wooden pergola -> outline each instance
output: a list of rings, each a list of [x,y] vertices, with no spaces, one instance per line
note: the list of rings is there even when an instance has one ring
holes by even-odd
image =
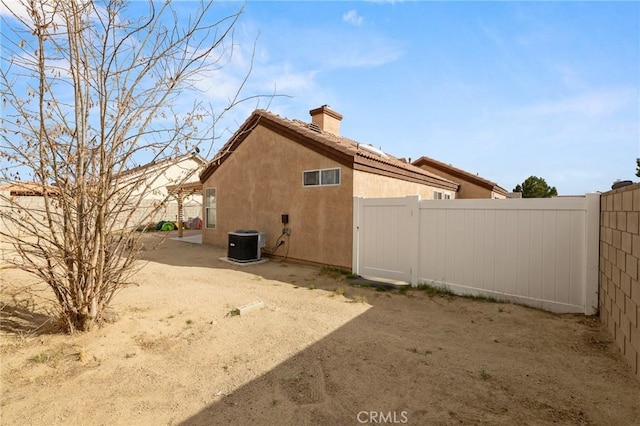
[[[191,195],[203,193],[203,184],[200,182],[192,182],[190,183],[185,183],[177,185],[171,185],[167,186],[167,189],[170,194],[176,197],[178,204],[178,224],[179,222],[178,231],[179,229],[178,237],[183,237],[183,198]]]

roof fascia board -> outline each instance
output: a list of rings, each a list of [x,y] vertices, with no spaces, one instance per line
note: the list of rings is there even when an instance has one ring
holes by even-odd
[[[413,173],[411,171],[399,169],[393,168],[379,167],[383,164],[370,160],[359,158],[357,162],[354,163],[354,170],[361,171],[393,178],[415,183],[417,183],[457,192],[459,185],[455,183],[439,180],[431,177]]]
[[[352,167],[354,162],[353,155],[341,151],[322,142],[316,140],[310,135],[304,135],[295,129],[292,129],[286,126],[268,119],[261,123],[267,128],[322,155],[338,162],[348,167]]]
[[[289,127],[273,120],[268,116],[256,111],[238,130],[227,143],[221,149],[221,154],[216,156],[200,176],[200,180],[204,183],[237,147],[246,139],[256,126],[260,125],[288,139],[314,151],[326,157],[336,161],[348,167],[353,167],[353,156],[347,153],[340,151],[314,139],[313,137],[301,134],[298,130]]]
[[[422,156],[420,159],[416,160],[413,164],[419,167],[422,165],[427,165],[436,169],[442,172],[450,174],[459,178],[464,179],[485,188],[497,192],[501,192],[497,189],[503,189],[495,183],[460,169],[445,164]]]

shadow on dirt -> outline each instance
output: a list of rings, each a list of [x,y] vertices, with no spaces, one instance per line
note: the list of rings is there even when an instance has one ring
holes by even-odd
[[[58,329],[54,325],[55,319],[47,315],[42,314],[35,311],[33,306],[29,306],[22,303],[22,307],[18,304],[5,304],[0,307],[0,331],[7,334],[23,335],[22,334],[38,335],[54,333]]]
[[[179,424],[183,426],[240,424],[245,425],[289,424],[309,425],[386,424],[598,424],[607,420],[613,423],[640,415],[640,407],[634,405],[635,398],[629,390],[640,391],[640,385],[613,361],[609,352],[574,344],[572,336],[586,338],[593,333],[586,327],[580,328],[580,316],[560,317],[517,306],[428,296],[423,293],[405,295],[381,293],[372,289],[358,289],[372,307],[322,339],[292,356],[269,371],[210,404]],[[629,407],[625,414],[602,402],[601,383],[593,378],[595,373],[624,381],[629,388],[622,393],[610,388],[620,399],[613,405]],[[406,302],[400,312],[391,300],[401,298]],[[539,342],[553,341],[553,347],[543,351]],[[517,316],[509,313],[522,310]]]
[[[172,266],[232,270],[254,275],[267,279],[285,282],[296,286],[322,288],[329,290],[337,289],[331,285],[344,275],[334,269],[325,270],[317,266],[298,263],[292,263],[287,259],[271,259],[264,257],[265,263],[255,263],[239,264],[222,260],[227,254],[224,248],[215,247],[208,245],[197,244],[171,239],[177,235],[177,231],[163,233],[150,233],[142,238],[143,248],[140,254],[140,259],[144,262],[154,262]],[[189,236],[198,231],[186,231],[184,236]],[[176,249],[180,250],[181,256],[174,255]],[[295,269],[295,273],[291,270]]]
[[[369,304],[368,310],[317,342],[227,395],[221,395],[195,415],[181,422],[182,426],[241,424],[350,424],[373,423],[435,424],[582,423],[598,422],[608,418],[608,409],[598,405],[600,393],[594,380],[574,380],[607,370],[609,375],[620,374],[609,352],[574,343],[574,338],[585,340],[599,334],[580,322],[581,316],[561,316],[509,304],[497,304],[430,294],[423,291],[377,287],[359,279],[349,280],[340,271],[271,260],[262,264],[239,266],[218,260],[226,254],[223,249],[167,240],[142,253],[145,259],[170,265],[236,270],[310,290],[321,289],[344,295],[348,301]],[[176,243],[187,256],[171,256]],[[568,355],[572,357],[572,369],[565,368]],[[546,383],[557,383],[556,390],[552,393]],[[545,351],[536,342],[547,342]],[[554,345],[551,351],[546,347],[552,340]],[[640,408],[636,407],[634,413],[640,415]],[[625,382],[629,377],[617,377]],[[633,405],[631,396],[626,402]]]
[[[225,393],[211,385],[201,394],[193,393],[187,382],[176,387],[196,399],[199,412],[190,411],[190,417],[173,418],[167,423],[184,425],[284,425],[404,424],[631,424],[630,419],[640,418],[640,387],[621,360],[612,354],[597,322],[586,321],[582,316],[561,316],[509,304],[498,304],[430,294],[424,291],[391,292],[354,280],[353,287],[340,271],[274,261],[243,267],[218,260],[225,255],[224,250],[170,239],[171,234],[159,236],[154,233],[144,237],[143,260],[173,267],[207,268],[206,273],[216,274],[216,269],[234,270],[291,285],[291,291],[327,290],[336,303],[363,303],[368,308],[337,329],[329,331],[318,341],[302,348],[263,374],[252,374],[249,362],[239,363],[232,376],[235,380]],[[32,305],[8,302],[0,308],[1,330],[6,332],[18,333],[46,327],[49,318]],[[263,309],[251,313],[266,324],[281,320],[278,309]],[[238,349],[244,359],[268,359],[270,353],[257,353],[251,343]],[[210,376],[229,374],[225,367],[199,371],[198,379],[207,384]],[[307,327],[322,327],[322,319],[335,314],[328,307],[310,318],[317,319]],[[280,333],[269,338],[264,348],[287,343]],[[207,365],[215,365],[214,354],[197,353]],[[301,302],[286,309],[314,309]]]

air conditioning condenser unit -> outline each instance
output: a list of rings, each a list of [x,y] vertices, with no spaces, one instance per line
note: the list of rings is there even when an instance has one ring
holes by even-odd
[[[228,233],[228,245],[227,258],[233,261],[242,263],[259,261],[261,258],[261,249],[265,246],[266,236],[264,233],[253,230],[238,230]]]

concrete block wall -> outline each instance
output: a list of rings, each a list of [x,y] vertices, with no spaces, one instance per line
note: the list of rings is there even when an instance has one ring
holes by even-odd
[[[640,183],[603,193],[601,197],[600,242],[600,282],[599,303],[601,320],[607,327],[624,357],[631,366],[631,371],[640,379]]]

